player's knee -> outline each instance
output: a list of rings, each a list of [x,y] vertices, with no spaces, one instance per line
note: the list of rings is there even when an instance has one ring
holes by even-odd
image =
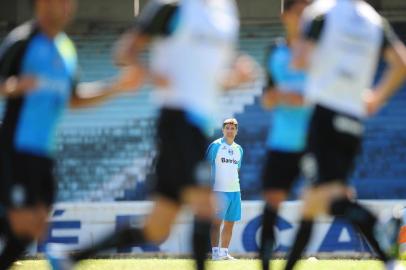
[[[266,191],[264,195],[266,203],[270,206],[275,210],[277,210],[281,204],[286,198],[287,197],[287,193],[285,191],[279,190],[268,190],[270,191]]]
[[[42,238],[46,232],[47,226],[47,220],[46,215],[41,214],[34,210],[12,210],[9,215],[9,225],[11,230],[14,234],[18,236],[36,239]]]
[[[308,191],[304,194],[303,203],[302,214],[305,219],[313,219],[318,215],[324,212],[327,212],[327,208],[328,202],[324,199],[325,197],[323,190],[315,189],[313,189]]]
[[[47,223],[42,216],[35,216],[34,219],[34,226],[32,226],[31,225],[30,234],[29,236],[35,239],[39,239],[43,238],[47,228]],[[28,226],[30,226],[29,224]]]
[[[153,242],[151,243],[159,244],[163,242],[169,237],[170,231],[170,227],[168,226],[156,226],[152,228],[145,228],[144,233],[148,242]]]

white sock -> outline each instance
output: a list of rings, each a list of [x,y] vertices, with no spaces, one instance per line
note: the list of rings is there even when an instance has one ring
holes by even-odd
[[[213,255],[217,255],[218,257],[219,253],[219,248],[217,247],[212,247],[212,253]]]
[[[226,256],[228,253],[228,248],[220,248],[219,255],[222,256]]]

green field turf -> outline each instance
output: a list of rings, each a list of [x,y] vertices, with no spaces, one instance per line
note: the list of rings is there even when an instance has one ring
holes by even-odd
[[[80,264],[75,270],[193,270],[193,261],[185,259],[111,259],[109,260],[101,259],[99,260],[89,260]],[[315,261],[303,260],[296,269],[299,270],[350,270],[380,270],[384,268],[381,262],[370,260],[321,260]],[[260,265],[258,260],[238,260],[232,261],[208,262],[208,270],[259,270]],[[34,261],[28,260],[26,261],[21,261],[21,265],[15,266],[12,270],[48,270],[49,268],[46,261]],[[284,261],[278,260],[273,262],[273,266],[272,270],[279,270],[283,269]]]

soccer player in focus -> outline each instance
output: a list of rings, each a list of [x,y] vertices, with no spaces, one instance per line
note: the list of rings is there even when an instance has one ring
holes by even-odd
[[[217,202],[216,217],[213,223],[211,231],[212,260],[233,260],[234,258],[229,253],[228,249],[232,234],[233,227],[235,222],[241,220],[241,196],[239,178],[239,171],[241,167],[243,155],[243,148],[235,142],[238,130],[238,123],[236,119],[232,118],[224,120],[222,128],[223,137],[211,143],[207,151],[206,157],[209,161],[211,165],[211,176],[214,181],[213,189],[217,198]],[[223,229],[220,228],[223,223]]]

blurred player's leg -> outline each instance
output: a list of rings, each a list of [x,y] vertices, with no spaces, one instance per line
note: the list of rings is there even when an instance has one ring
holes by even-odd
[[[214,214],[214,204],[215,200],[213,192],[211,191],[211,187],[203,186],[194,187],[186,188],[183,193],[183,199],[186,204],[190,205],[191,209],[195,214],[195,219],[193,224],[192,247],[193,257],[195,261],[197,270],[201,270],[205,269],[205,260],[207,259],[207,255],[210,250],[210,231],[212,226],[212,222]],[[198,181],[202,183],[206,181]]]
[[[375,216],[368,210],[362,206],[355,202],[350,201],[347,197],[341,197],[343,198],[338,198],[333,201],[330,206],[330,211],[331,215],[336,216],[342,216],[352,223],[356,229],[363,235],[374,251],[378,256],[378,258],[384,262],[388,262],[388,258],[384,251],[381,248],[374,235],[373,231],[377,220]]]
[[[137,228],[125,228],[125,229],[110,235],[100,242],[73,255],[72,258],[73,261],[78,261],[89,258],[95,255],[100,252],[113,248],[125,248],[131,246],[136,246],[145,243],[145,238],[144,234],[142,230]]]
[[[11,233],[9,233],[5,239],[5,246],[0,256],[0,270],[5,270],[9,268],[24,252],[29,245],[33,242],[33,239],[16,236],[15,234]]]
[[[300,173],[300,169],[299,164],[302,156],[302,152],[286,152],[271,150],[267,152],[267,158],[262,177],[262,182],[264,191],[264,198],[266,203],[263,210],[262,230],[259,254],[262,264],[262,270],[268,270],[270,266],[270,261],[275,242],[274,227],[277,221],[277,216],[279,207],[282,202],[285,201],[294,182],[298,177]]]
[[[275,242],[274,227],[276,223],[277,219],[278,209],[281,203],[285,200],[287,196],[287,192],[283,189],[268,188],[264,195],[265,199],[265,203],[263,211],[262,227],[262,231],[260,244],[260,248],[259,252],[262,263],[262,270],[268,270],[270,265],[269,262],[272,256],[272,252],[274,247]],[[265,172],[263,179],[264,184],[268,182],[267,175]],[[288,180],[284,182],[289,182]]]
[[[8,209],[8,219],[3,221],[1,225],[4,243],[4,247],[0,255],[0,269],[8,269],[12,264],[16,260],[23,254],[26,249],[34,240],[42,238],[45,230],[48,211],[48,208],[42,205],[36,205],[38,206],[21,209]]]
[[[311,233],[312,233],[313,221],[304,219],[300,222],[299,228],[296,234],[293,247],[291,249],[285,268],[285,270],[292,270],[297,261],[299,260],[302,254],[310,239]]]
[[[276,222],[277,214],[277,210],[268,204],[267,203],[264,207],[263,213],[262,230],[260,246],[260,256],[262,263],[262,270],[269,270],[269,261],[271,258],[275,239],[274,232],[274,226]]]
[[[197,270],[201,270],[205,269],[204,265],[207,258],[207,255],[210,249],[210,231],[211,223],[209,219],[203,219],[196,217],[193,224],[193,234],[192,238],[193,256],[195,260]]]
[[[165,198],[158,198],[151,213],[147,218],[144,228],[127,228],[110,235],[100,242],[81,251],[73,255],[72,258],[74,261],[78,261],[89,258],[102,251],[113,248],[122,248],[140,245],[146,243],[154,243],[158,244],[163,241],[169,234],[171,226],[175,220],[181,206]]]

